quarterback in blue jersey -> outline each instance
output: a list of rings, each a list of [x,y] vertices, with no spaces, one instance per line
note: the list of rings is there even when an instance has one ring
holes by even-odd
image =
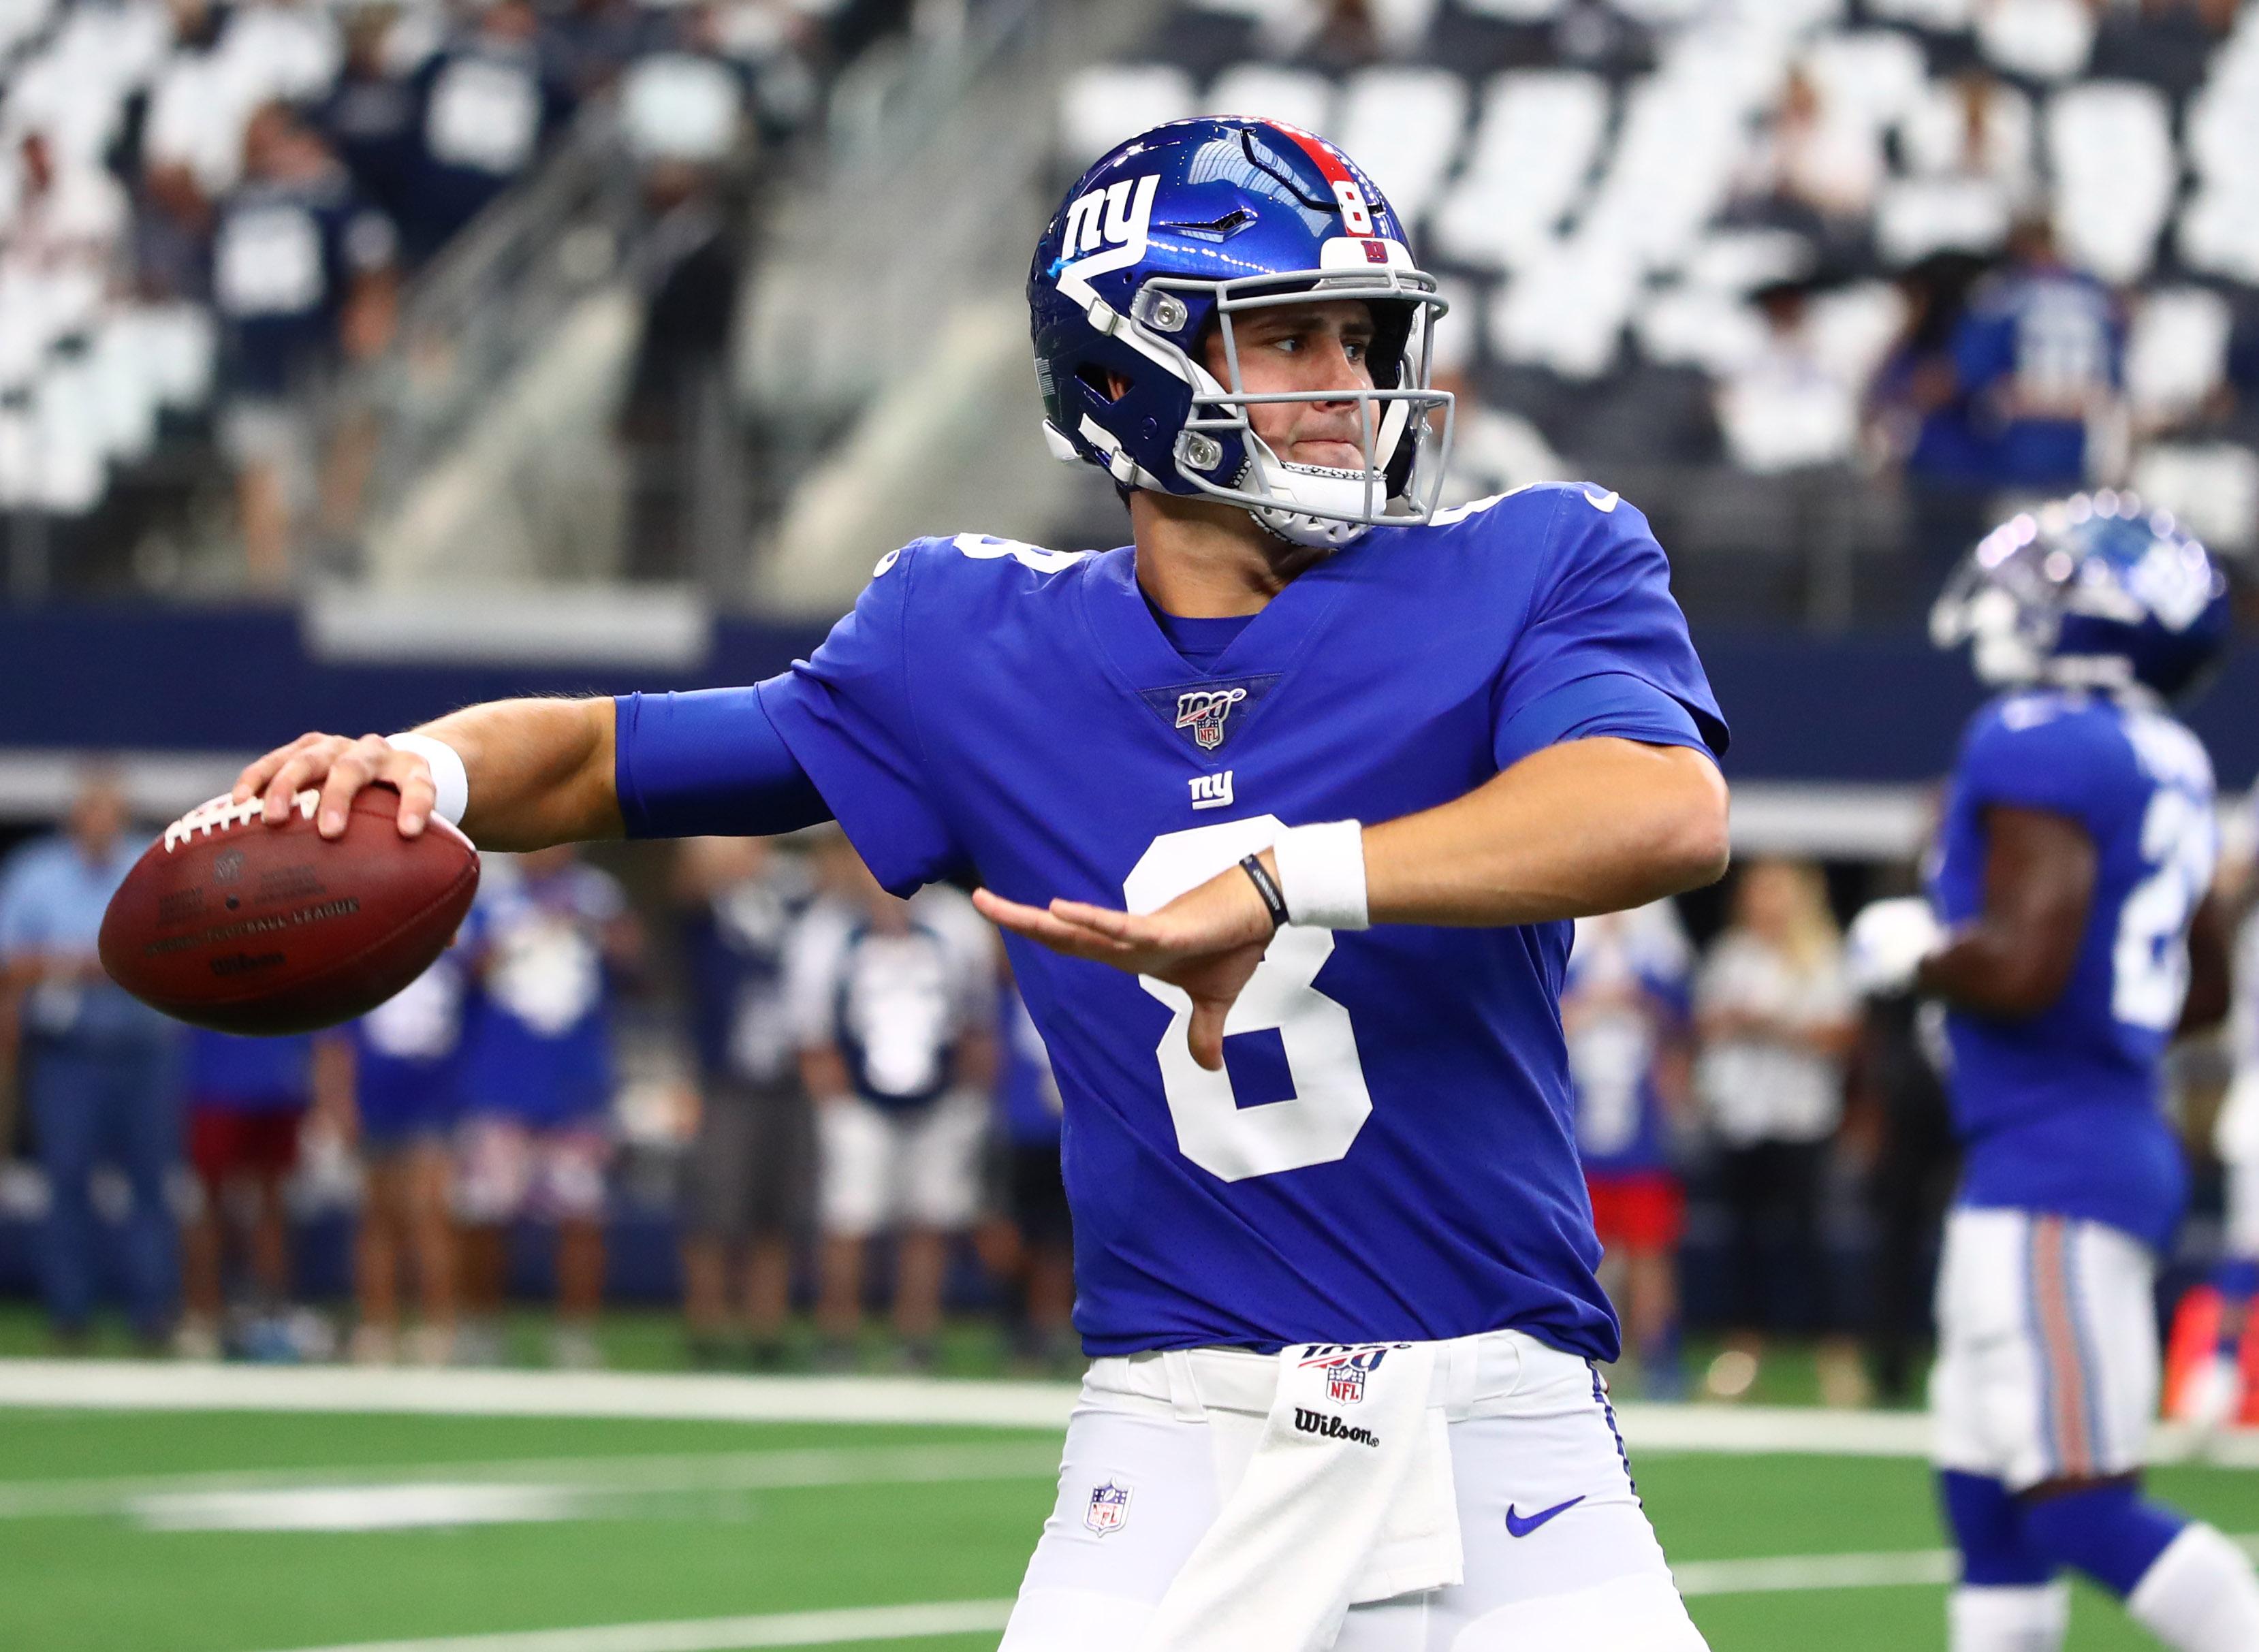
[[[2225,937],[2208,896],[2216,849],[2212,769],[2203,746],[2165,708],[2195,685],[2226,639],[2225,583],[2203,548],[2132,498],[2103,492],[2016,516],[1984,538],[1940,601],[1932,624],[1942,645],[1973,642],[1979,673],[2010,690],[1979,711],[1965,735],[1947,803],[1931,895],[1943,933],[1924,940],[1920,911],[1894,902],[1863,914],[1851,936],[1855,965],[1873,985],[1892,975],[1946,1004],[1952,1106],[1966,1157],[1937,1286],[1941,1353],[1932,1383],[1942,1499],[1963,1561],[1950,1615],[1953,1652],[2050,1652],[2063,1641],[2070,1598],[2059,1573],[2077,1569],[2123,1598],[2134,1618],[2182,1652],[2259,1647],[2259,1579],[2227,1538],[2140,1496],[2139,1476],[2159,1387],[2154,1270],[2182,1214],[2185,1172],[2164,1108],[2163,1054],[2177,1032],[2215,1023],[2226,1010]]]
[[[317,825],[373,780],[399,787],[403,832],[440,811],[494,847],[598,837],[775,832],[835,815],[886,887],[973,879],[1053,1059],[1075,1235],[1078,1328],[1093,1358],[1049,1520],[1003,1643],[1012,1652],[1109,1643],[1177,1652],[1404,1652],[1587,1643],[1639,1652],[1700,1648],[1634,1492],[1593,1362],[1618,1351],[1578,1160],[1557,1000],[1573,921],[1714,880],[1726,862],[1725,730],[1643,516],[1598,486],[1541,486],[1445,512],[1432,508],[1450,398],[1428,387],[1429,341],[1442,303],[1372,182],[1322,139],[1268,121],[1198,119],[1159,127],[1110,153],[1075,185],[1037,247],[1028,282],[1046,440],[1059,457],[1101,465],[1123,490],[1134,544],[1068,553],[966,533],[892,552],[815,658],[754,688],[476,707],[392,740],[309,736],[244,771],[242,797],[322,787]]]

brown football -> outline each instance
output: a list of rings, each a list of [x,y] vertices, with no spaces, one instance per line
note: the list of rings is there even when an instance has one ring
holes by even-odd
[[[475,848],[459,830],[435,818],[419,837],[403,838],[396,829],[397,794],[386,787],[357,794],[341,838],[324,841],[312,822],[317,794],[299,793],[286,824],[269,829],[260,818],[260,804],[217,800],[185,815],[146,851],[108,905],[99,937],[100,959],[110,978],[142,1001],[181,1021],[233,1034],[280,1035],[329,1027],[369,1011],[418,977],[448,944],[473,901],[481,869]]]

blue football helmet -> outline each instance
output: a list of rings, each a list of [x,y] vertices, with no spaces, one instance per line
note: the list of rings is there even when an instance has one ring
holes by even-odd
[[[2227,581],[2210,554],[2166,512],[2149,509],[2130,493],[2105,490],[2046,504],[2004,521],[1980,541],[1949,580],[1931,612],[1931,638],[1942,649],[1970,643],[1978,676],[1992,684],[2046,683],[2117,691],[2144,689],[2170,700],[2198,684],[2224,649],[2231,623]]]
[[[1277,121],[1204,117],[1162,125],[1111,151],[1076,182],[1038,243],[1029,277],[1031,330],[1048,445],[1057,458],[1095,463],[1123,487],[1216,498],[1247,509],[1270,530],[1299,545],[1340,545],[1379,523],[1426,521],[1432,514],[1448,454],[1451,395],[1429,388],[1432,326],[1446,308],[1433,279],[1415,266],[1400,225],[1373,182],[1329,142]],[[1374,388],[1327,392],[1325,402],[1358,403],[1364,452],[1361,469],[1286,464],[1254,433],[1247,412],[1251,403],[1320,400],[1305,393],[1248,394],[1241,381],[1232,319],[1250,310],[1319,299],[1365,301],[1375,327],[1367,358]],[[1227,367],[1221,381],[1203,363],[1204,339],[1215,328]],[[1441,437],[1431,435],[1428,415],[1440,408],[1446,415]]]

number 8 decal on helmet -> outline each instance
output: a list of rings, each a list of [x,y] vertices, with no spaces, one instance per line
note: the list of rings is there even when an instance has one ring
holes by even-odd
[[[1344,178],[1334,181],[1334,191],[1341,208],[1344,229],[1352,236],[1369,237],[1374,233],[1372,216],[1360,188],[1354,179]]]

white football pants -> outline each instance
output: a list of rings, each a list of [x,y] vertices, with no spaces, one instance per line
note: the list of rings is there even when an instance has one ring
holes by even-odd
[[[1685,1612],[1634,1488],[1613,1415],[1589,1364],[1511,1331],[1439,1344],[1436,1393],[1445,1414],[1464,1558],[1462,1584],[1350,1607],[1333,1652],[1539,1652],[1539,1648],[1590,1647],[1616,1652],[1707,1652]],[[1067,1433],[1057,1502],[1028,1570],[1001,1652],[1083,1652],[1094,1646],[1130,1648],[1246,1465],[1226,1460],[1206,1419],[1211,1409],[1265,1413],[1277,1362],[1241,1350],[1202,1349],[1096,1360]]]

